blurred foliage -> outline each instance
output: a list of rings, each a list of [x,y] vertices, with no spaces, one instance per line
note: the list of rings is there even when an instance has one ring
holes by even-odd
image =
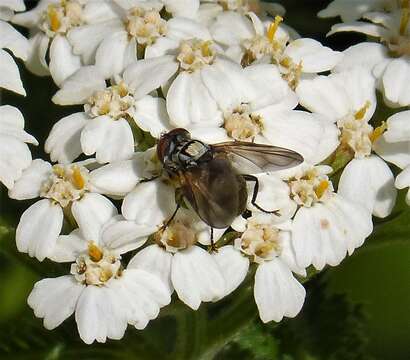
[[[0,270],[2,277],[0,284],[0,358],[52,360],[63,359],[149,359],[179,360],[190,359],[301,360],[398,360],[410,358],[409,334],[410,330],[410,269],[409,265],[410,257],[410,210],[404,203],[404,191],[400,195],[397,205],[389,218],[375,221],[375,232],[362,248],[336,268],[329,268],[306,283],[308,295],[303,311],[294,319],[286,319],[280,323],[263,324],[258,318],[252,291],[252,272],[241,287],[226,299],[214,304],[203,304],[198,311],[193,311],[174,299],[172,304],[162,310],[159,318],[151,322],[143,332],[130,327],[122,341],[109,341],[105,344],[84,345],[79,338],[73,316],[53,331],[47,331],[26,304],[26,299],[35,281],[45,277],[59,276],[67,273],[67,266],[45,261],[41,263],[17,251],[14,240],[14,229],[21,214],[33,201],[10,201],[4,187],[0,187]],[[28,94],[26,98],[6,92],[0,93],[1,102],[17,106],[25,116],[27,130],[43,144],[52,125],[61,118],[73,112],[81,111],[81,107],[58,107],[49,100],[57,89],[49,78],[39,78],[30,74],[21,67],[23,82]],[[328,4],[327,0],[281,0],[287,11],[285,20],[301,34],[314,38],[335,49],[342,50],[365,38],[357,34],[338,34],[326,39],[325,34],[337,19],[317,20],[314,14]],[[382,122],[392,111],[382,105],[377,112],[377,123]],[[149,146],[152,139],[144,133],[137,133],[144,147]],[[48,159],[42,147],[33,148],[33,156]],[[29,1],[32,7],[36,1]]]

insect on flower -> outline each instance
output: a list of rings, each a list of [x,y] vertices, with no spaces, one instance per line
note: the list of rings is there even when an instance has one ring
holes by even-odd
[[[245,211],[248,197],[246,182],[251,181],[255,183],[251,203],[260,210],[267,213],[276,213],[276,210],[269,211],[258,206],[256,202],[259,186],[258,178],[250,174],[279,170],[295,166],[303,162],[303,157],[298,153],[291,150],[279,147],[238,141],[220,143],[212,145],[191,138],[190,133],[185,129],[177,128],[161,136],[157,146],[157,154],[167,174],[179,184],[179,190],[184,198],[203,221],[213,228],[221,229],[230,226],[234,219]],[[171,222],[179,208],[179,204],[173,215],[165,226]],[[211,245],[213,248],[212,229],[211,231]]]

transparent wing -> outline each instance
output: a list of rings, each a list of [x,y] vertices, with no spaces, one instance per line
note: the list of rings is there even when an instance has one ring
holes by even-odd
[[[225,153],[236,170],[243,174],[247,173],[252,174],[264,172],[282,170],[296,166],[303,162],[303,156],[292,150],[280,147],[246,142],[234,141],[215,144],[212,147],[216,153]]]

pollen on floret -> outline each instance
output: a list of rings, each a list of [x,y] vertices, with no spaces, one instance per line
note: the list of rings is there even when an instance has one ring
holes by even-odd
[[[99,246],[92,241],[91,240],[88,244],[87,252],[78,256],[76,262],[71,265],[71,273],[79,283],[87,285],[103,286],[106,283],[111,279],[121,277],[123,270],[121,263],[121,257],[110,250]]]
[[[267,32],[267,36],[270,42],[273,42],[275,35],[279,26],[282,21],[283,23],[283,19],[281,16],[277,15],[276,15],[274,20],[275,21],[270,24]]]
[[[384,120],[381,125],[374,129],[372,133],[369,136],[371,142],[374,143],[380,138],[387,129],[388,127],[387,123]]]

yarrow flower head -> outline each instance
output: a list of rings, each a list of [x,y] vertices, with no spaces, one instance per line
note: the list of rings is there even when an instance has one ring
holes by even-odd
[[[336,67],[336,71],[342,71],[356,65],[362,65],[368,67],[379,81],[378,86],[384,94],[386,104],[392,107],[406,106],[410,104],[410,98],[406,87],[408,76],[402,74],[409,73],[410,37],[410,3],[406,0],[401,1],[382,1],[369,4],[368,9],[357,14],[354,18],[361,18],[367,21],[348,21],[344,23],[334,25],[328,35],[339,32],[350,31],[360,32],[375,38],[379,39],[380,43],[365,42],[352,46],[345,51],[344,60]],[[337,13],[325,12],[326,16],[333,16]],[[364,52],[367,56],[363,57]],[[366,9],[365,5],[362,9]]]
[[[292,89],[296,88],[303,73],[318,73],[332,69],[341,59],[342,54],[323,46],[315,40],[307,38],[300,38],[292,29],[281,26],[282,17],[276,15],[275,20],[267,25],[252,13],[245,15],[227,12],[220,15],[211,27],[211,32],[215,40],[222,45],[227,47],[226,54],[244,66],[248,66],[253,63],[269,63],[277,65],[284,78]]]
[[[410,1],[364,0],[354,4],[349,0],[334,0],[319,16],[339,16],[347,23],[335,25],[330,33],[355,30],[380,39],[379,43],[364,42],[339,53],[313,39],[302,37],[283,21],[284,8],[256,0],[44,0],[25,13],[23,0],[9,0],[0,7],[0,87],[25,95],[18,69],[9,51],[26,62],[27,68],[39,76],[50,75],[59,88],[51,100],[57,105],[77,105],[79,109],[54,122],[44,146],[52,162],[32,158],[27,144],[38,142],[24,131],[24,118],[16,108],[6,105],[0,107],[0,180],[8,189],[9,198],[19,200],[36,199],[22,214],[15,231],[17,249],[43,262],[67,263],[63,276],[37,281],[27,301],[47,329],[54,329],[74,313],[80,338],[87,344],[122,338],[128,325],[143,330],[175,296],[191,310],[231,295],[231,300],[243,302],[251,289],[262,322],[293,318],[301,311],[306,295],[303,282],[309,280],[311,271],[337,265],[362,245],[373,230],[372,215],[383,218],[392,213],[398,190],[410,187],[410,111],[405,109],[382,119],[376,91],[381,89],[389,107],[409,106],[409,61]],[[27,27],[30,35],[28,41],[6,21]],[[402,169],[396,177],[387,162]],[[410,204],[410,190],[405,200]]]
[[[375,80],[366,68],[360,66],[345,71],[327,76],[321,76],[311,80],[304,80],[296,91],[303,106],[314,112],[320,113],[334,120],[340,130],[340,145],[335,154],[335,158],[353,159],[345,168],[341,176],[339,186],[339,193],[343,194],[353,201],[358,201],[377,216],[382,217],[389,215],[393,208],[396,197],[396,193],[393,182],[393,174],[387,165],[378,157],[373,154],[374,144],[383,133],[385,125],[374,128],[369,122],[372,118],[376,108]]]
[[[160,308],[170,303],[170,292],[160,278],[151,272],[129,267],[125,268],[122,264],[121,254],[143,244],[148,234],[153,230],[149,227],[133,229],[118,217],[109,219],[106,224],[94,224],[98,229],[97,236],[91,240],[85,235],[81,228],[74,230],[71,234],[60,236],[53,249],[51,259],[58,262],[72,262],[70,274],[54,278],[44,279],[36,283],[28,299],[28,303],[33,309],[37,317],[44,318],[44,326],[48,329],[53,329],[74,313],[80,336],[85,343],[89,344],[94,341],[105,342],[107,338],[119,339],[123,337],[128,324],[134,326],[138,329],[144,329],[149,321],[157,317]],[[125,227],[128,231],[132,230],[131,238],[134,244],[130,248],[129,237],[122,235],[120,229]],[[62,295],[65,299],[64,304],[59,301]],[[140,238],[134,238],[138,232]],[[139,261],[131,259],[134,263]]]

